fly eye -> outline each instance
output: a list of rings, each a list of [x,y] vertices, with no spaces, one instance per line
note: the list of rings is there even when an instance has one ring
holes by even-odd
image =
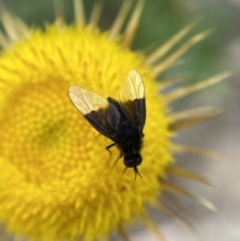
[[[130,155],[126,155],[124,159],[124,162],[125,166],[131,168],[131,167],[135,167],[141,164],[142,162],[142,158],[140,154],[134,154]]]

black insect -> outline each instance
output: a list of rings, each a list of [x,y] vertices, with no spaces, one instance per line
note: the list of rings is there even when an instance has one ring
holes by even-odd
[[[112,140],[114,143],[106,147],[107,150],[114,146],[118,147],[120,151],[120,159],[123,155],[126,168],[133,168],[135,173],[135,179],[137,174],[141,176],[138,171],[137,167],[142,163],[142,158],[140,152],[142,145],[142,140],[144,136],[143,129],[145,124],[146,116],[145,91],[143,81],[139,73],[132,69],[127,75],[120,91],[120,103],[108,96],[107,100],[101,96],[82,88],[75,86],[71,86],[69,89],[69,95],[70,99],[74,105],[91,125],[99,132],[106,137]]]

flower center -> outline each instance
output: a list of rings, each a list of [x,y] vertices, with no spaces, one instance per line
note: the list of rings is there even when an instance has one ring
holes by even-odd
[[[83,131],[84,126],[80,126],[81,116],[77,116],[77,113],[73,113],[73,108],[68,99],[66,93],[68,86],[66,82],[60,81],[50,81],[48,80],[37,83],[29,84],[24,84],[12,93],[6,105],[8,109],[2,117],[0,121],[1,128],[0,132],[1,140],[1,146],[2,154],[14,164],[17,168],[23,172],[29,181],[39,183],[46,183],[58,180],[65,179],[69,173],[79,165],[79,156],[78,154],[81,148],[75,143],[77,139],[77,135]]]

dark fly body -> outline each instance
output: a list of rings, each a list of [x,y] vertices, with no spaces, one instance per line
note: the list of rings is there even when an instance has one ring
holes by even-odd
[[[146,116],[145,91],[143,81],[139,73],[132,69],[127,75],[120,91],[120,101],[118,102],[110,97],[106,99],[101,96],[77,86],[71,86],[69,89],[69,95],[70,99],[74,105],[91,125],[100,133],[114,142],[114,143],[106,147],[107,150],[114,146],[118,147],[120,151],[120,157],[123,157],[126,168],[133,168],[136,176],[137,174],[141,176],[138,171],[137,167],[142,163],[142,158],[140,152],[144,135],[143,130],[145,124]]]

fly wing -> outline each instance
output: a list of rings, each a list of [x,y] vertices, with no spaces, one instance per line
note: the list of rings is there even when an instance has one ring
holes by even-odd
[[[146,115],[145,90],[144,85],[142,78],[139,73],[135,70],[130,70],[132,71],[129,71],[120,91],[120,105],[122,110],[124,114],[128,119],[139,131],[141,133],[145,125]]]
[[[70,99],[73,104],[80,112],[87,121],[99,132],[103,135],[112,140],[115,141],[116,134],[118,130],[120,120],[120,116],[119,112],[115,106],[107,101],[106,99],[101,96],[94,93],[86,90],[77,86],[71,86],[69,89],[69,95]]]

